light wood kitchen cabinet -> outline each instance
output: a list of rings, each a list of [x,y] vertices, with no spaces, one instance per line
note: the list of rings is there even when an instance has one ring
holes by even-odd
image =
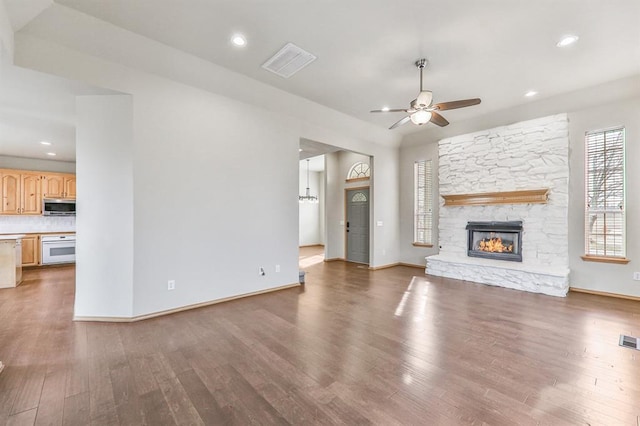
[[[42,194],[43,198],[62,198],[64,190],[64,180],[63,175],[55,174],[47,174],[42,176]]]
[[[2,183],[2,206],[0,206],[0,214],[13,215],[23,214],[28,215],[37,215],[41,214],[42,205],[41,200],[40,183],[41,179],[38,174],[28,173],[22,173],[14,171],[0,171],[0,179]]]
[[[22,238],[22,266],[37,266],[39,263],[40,246],[39,241],[39,235],[27,235]]]
[[[20,214],[21,203],[20,182],[20,173],[0,172],[0,179],[2,184],[0,193],[2,197],[2,204],[0,207],[0,214]]]
[[[47,174],[42,176],[42,193],[43,198],[76,198],[76,179],[75,175],[67,174]]]
[[[40,176],[35,174],[21,174],[22,207],[21,214],[25,214],[40,215],[42,212],[42,205],[41,188],[40,184],[41,180]]]
[[[64,177],[64,193],[63,197],[67,198],[71,198],[75,199],[76,197],[76,179],[75,175],[68,175]]]

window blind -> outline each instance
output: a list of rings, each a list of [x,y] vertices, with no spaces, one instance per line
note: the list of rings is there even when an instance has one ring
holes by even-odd
[[[433,198],[432,169],[432,160],[422,160],[414,163],[414,243],[425,244],[432,244]]]
[[[625,161],[625,132],[623,127],[609,130],[590,132],[586,134],[585,184],[586,188],[585,213],[585,250],[587,255],[610,257],[625,257],[625,175],[624,171]]]

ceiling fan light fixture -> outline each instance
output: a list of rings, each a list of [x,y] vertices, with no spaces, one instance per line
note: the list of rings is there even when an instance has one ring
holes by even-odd
[[[427,90],[422,90],[424,91],[421,91],[416,100],[416,105],[423,107],[427,107],[431,105],[433,97],[432,92]]]
[[[411,114],[410,118],[413,123],[417,125],[421,125],[425,124],[430,121],[431,117],[431,112],[423,110],[419,110],[412,114]]]

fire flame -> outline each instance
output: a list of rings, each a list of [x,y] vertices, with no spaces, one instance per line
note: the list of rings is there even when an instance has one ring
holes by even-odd
[[[501,237],[494,237],[492,238],[487,238],[479,241],[479,250],[481,251],[498,253],[502,253],[504,252],[509,253],[513,252],[513,244],[509,244],[508,246],[504,245]]]

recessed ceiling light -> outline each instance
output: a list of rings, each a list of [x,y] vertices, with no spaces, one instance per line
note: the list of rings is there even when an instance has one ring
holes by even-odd
[[[301,148],[299,148],[299,152],[302,152],[304,150]]]
[[[533,90],[531,90],[526,93],[525,94],[526,97],[532,97],[538,94],[538,92]]]
[[[245,37],[243,35],[239,34],[236,34],[232,36],[231,41],[234,45],[240,47],[245,46],[247,42]]]
[[[48,156],[56,156],[56,153],[52,152],[47,153]]]
[[[48,146],[51,145],[51,142],[45,141],[41,141],[40,144]]]
[[[389,111],[390,108],[386,106],[381,109],[381,110],[385,112]]]
[[[575,35],[566,35],[557,43],[557,47],[565,47],[575,43],[577,40],[578,42],[579,37]]]

